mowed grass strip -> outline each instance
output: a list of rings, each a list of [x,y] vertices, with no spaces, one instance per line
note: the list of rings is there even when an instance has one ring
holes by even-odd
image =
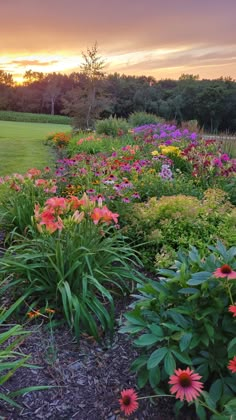
[[[68,132],[72,128],[68,125],[56,124],[36,123],[22,122],[0,121],[0,176],[11,174],[15,172],[20,173],[25,173],[30,168],[34,167],[42,169],[46,166],[52,165],[55,161],[55,157],[51,148],[44,145],[44,141],[48,134],[58,132]]]

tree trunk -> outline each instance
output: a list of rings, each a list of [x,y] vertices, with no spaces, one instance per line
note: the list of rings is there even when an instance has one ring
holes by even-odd
[[[55,111],[55,101],[53,97],[51,99],[51,115],[54,115]]]

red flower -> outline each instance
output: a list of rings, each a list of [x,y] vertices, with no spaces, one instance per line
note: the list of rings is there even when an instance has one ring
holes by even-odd
[[[230,369],[232,373],[236,373],[236,357],[235,355],[233,359],[229,361],[228,367],[229,371]]]
[[[232,313],[233,313],[233,317],[236,317],[236,305],[230,305],[228,311]]]
[[[119,214],[115,213],[113,213],[105,206],[101,207],[103,208],[98,208],[98,207],[94,209],[91,215],[92,221],[93,219],[94,224],[98,224],[100,220],[102,223],[110,224],[112,220],[113,221],[116,223],[118,223],[118,218]]]
[[[46,201],[46,206],[49,211],[53,211],[55,210],[59,214],[63,213],[64,210],[66,210],[66,205],[67,203],[65,198],[63,197],[52,197]]]
[[[170,390],[171,394],[176,394],[176,398],[179,398],[182,402],[185,398],[189,402],[195,399],[199,396],[202,391],[203,385],[199,380],[202,377],[198,373],[194,373],[188,366],[186,370],[179,369],[175,371],[175,375],[172,375],[170,378],[169,384],[173,385]]]
[[[134,389],[126,389],[128,390],[123,390],[121,393],[121,399],[119,399],[120,407],[123,412],[124,410],[125,415],[129,416],[131,414],[138,409],[138,404],[137,400],[138,398],[137,394]]]
[[[224,264],[224,265],[216,269],[214,273],[213,274],[215,278],[226,278],[226,277],[230,279],[236,279],[236,271],[233,271],[231,267],[227,264]]]

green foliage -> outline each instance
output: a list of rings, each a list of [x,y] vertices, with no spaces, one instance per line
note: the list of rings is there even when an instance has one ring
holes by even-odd
[[[230,200],[233,205],[236,205],[236,177],[234,176],[230,178],[228,178],[222,179],[220,185],[221,188],[228,193],[229,197]]]
[[[81,153],[85,153],[94,155],[99,153],[103,153],[105,154],[114,152],[115,150],[119,150],[122,146],[126,146],[128,142],[129,144],[133,144],[133,139],[130,134],[125,135],[123,136],[119,136],[115,138],[111,136],[102,135],[98,135],[94,133],[89,134],[85,132],[80,132],[73,137],[70,141],[67,148],[67,152],[70,157],[72,157],[76,154]]]
[[[5,121],[25,122],[40,123],[62,124],[64,125],[68,124],[69,125],[71,124],[71,120],[69,117],[65,116],[58,115],[42,114],[28,113],[24,112],[4,111],[0,111],[0,120]]]
[[[128,133],[129,125],[125,119],[113,117],[109,117],[109,118],[97,121],[95,127],[97,134],[105,134],[105,135],[114,137],[121,136]]]
[[[126,229],[126,234],[132,238],[144,244],[141,250],[144,257],[144,261],[148,264],[155,262],[155,266],[170,266],[174,260],[176,253],[179,248],[188,249],[189,245],[194,245],[199,247],[202,254],[207,253],[207,245],[214,243],[217,238],[222,239],[228,245],[233,244],[231,229],[235,222],[231,205],[227,200],[227,194],[220,190],[209,189],[205,192],[202,200],[192,196],[181,195],[167,196],[162,196],[158,201],[156,197],[149,199],[147,203],[139,203],[134,205],[132,215],[128,215],[129,225]]]
[[[131,127],[136,127],[148,124],[155,124],[159,123],[164,122],[164,119],[154,114],[148,113],[143,111],[138,112],[138,111],[129,115],[128,121]]]
[[[150,170],[142,173],[140,177],[135,181],[136,189],[138,190],[141,197],[142,201],[146,201],[151,197],[155,197],[160,198],[163,196],[168,196],[180,194],[195,196],[199,198],[203,197],[203,191],[200,186],[196,186],[193,179],[191,179],[183,174],[179,174],[171,180],[163,181],[163,179],[154,172]],[[159,171],[162,168],[158,168]]]
[[[35,203],[43,204],[48,194],[44,190],[45,186],[36,186],[34,179],[27,178],[20,180],[16,177],[13,176],[8,183],[2,185],[1,194],[0,219],[0,225],[9,232],[13,231],[22,234],[26,234],[29,226],[31,226],[32,218],[34,211]]]
[[[6,394],[3,387],[20,367],[25,367],[34,368],[34,366],[26,364],[30,356],[28,356],[19,351],[19,347],[24,339],[30,332],[25,330],[22,326],[5,324],[5,322],[22,302],[26,298],[23,296],[14,302],[15,303],[6,310],[0,307],[0,325],[1,329],[0,338],[0,385],[2,389],[0,393],[0,400],[4,401],[9,404],[17,408],[21,407],[14,401],[14,397],[25,394],[32,391],[49,388],[46,386],[31,387],[22,389]]]
[[[1,272],[5,275],[13,274],[13,278],[8,287],[12,284],[15,288],[28,295],[38,307],[48,305],[62,311],[70,327],[73,327],[78,338],[81,328],[99,339],[101,333],[109,331],[112,335],[114,324],[114,306],[113,295],[129,293],[132,282],[137,280],[138,274],[134,268],[139,260],[132,249],[126,245],[122,236],[117,231],[109,232],[104,225],[102,231],[90,220],[84,220],[80,223],[73,223],[71,219],[67,220],[65,229],[50,235],[47,231],[40,236],[32,231],[30,241],[17,235],[15,239],[22,243],[10,247],[0,261]]]
[[[222,238],[224,238],[225,244],[226,242],[229,246],[233,246],[236,242],[236,208],[234,208],[230,213],[225,215],[223,221],[219,225],[219,229],[221,233]]]
[[[169,376],[173,374],[175,368],[190,366],[203,377],[205,393],[204,397],[209,407],[223,411],[225,406],[232,398],[235,392],[235,381],[227,367],[229,360],[236,354],[235,325],[233,317],[228,311],[228,307],[236,300],[236,287],[235,280],[214,277],[215,269],[227,263],[234,271],[236,267],[236,246],[227,250],[219,241],[216,247],[210,247],[211,254],[204,260],[196,248],[192,246],[188,253],[179,253],[174,268],[170,270],[162,269],[158,271],[160,277],[159,280],[150,280],[138,286],[138,294],[130,312],[125,315],[126,321],[120,332],[131,334],[134,339],[134,345],[140,349],[140,356],[132,363],[132,370],[138,373],[138,381],[140,388],[148,382],[155,392],[167,391],[166,384]]]

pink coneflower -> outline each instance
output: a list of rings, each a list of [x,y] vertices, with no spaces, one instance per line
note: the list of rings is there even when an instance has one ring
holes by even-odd
[[[229,361],[228,367],[229,371],[230,369],[232,373],[236,373],[236,357],[235,355],[233,359]]]
[[[135,411],[136,411],[138,407],[138,403],[137,401],[138,397],[137,394],[134,389],[126,389],[121,392],[121,399],[119,399],[120,407],[123,412],[124,410],[125,415],[129,416],[131,414]]]
[[[236,317],[236,305],[230,305],[228,311],[232,313],[233,313],[233,317]]]
[[[198,373],[194,373],[188,366],[186,370],[179,369],[175,370],[175,375],[172,375],[170,378],[169,384],[173,385],[170,390],[171,394],[176,394],[176,398],[179,398],[182,402],[185,398],[189,402],[195,399],[199,396],[202,391],[203,385],[199,380],[202,377]]]
[[[230,279],[236,279],[236,271],[233,271],[231,267],[227,264],[225,264],[215,270],[213,274],[214,277],[217,278],[226,278],[226,277]]]
[[[126,203],[130,203],[130,199],[128,197],[124,197],[123,199],[122,197],[122,202]]]

